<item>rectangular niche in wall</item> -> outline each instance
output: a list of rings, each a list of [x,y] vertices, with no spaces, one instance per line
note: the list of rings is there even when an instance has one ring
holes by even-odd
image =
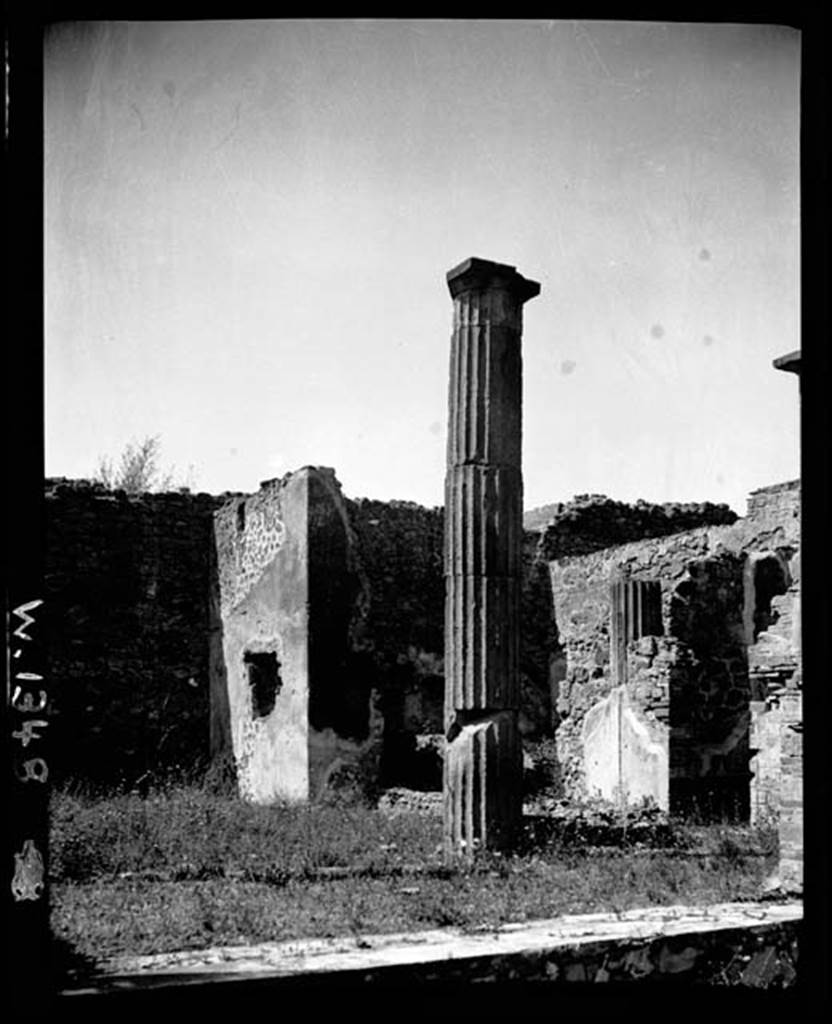
[[[248,683],[251,691],[253,717],[258,718],[267,717],[274,709],[276,698],[282,686],[280,674],[280,663],[275,652],[259,652],[245,651],[243,657],[247,672]]]

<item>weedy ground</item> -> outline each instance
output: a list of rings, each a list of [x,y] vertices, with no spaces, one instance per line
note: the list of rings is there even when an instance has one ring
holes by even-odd
[[[52,930],[57,942],[86,964],[120,953],[140,954],[301,938],[355,936],[453,926],[473,931],[497,929],[504,923],[591,912],[619,912],[648,905],[699,904],[758,899],[763,881],[776,868],[776,830],[725,825],[697,826],[673,822],[653,809],[623,815],[609,809],[579,808],[566,815],[527,816],[516,850],[511,855],[483,854],[452,868],[442,862],[440,817],[413,811],[391,814],[361,805],[256,807],[231,796],[193,785],[161,787],[144,795],[129,793],[105,796],[67,790],[52,794],[50,864]]]

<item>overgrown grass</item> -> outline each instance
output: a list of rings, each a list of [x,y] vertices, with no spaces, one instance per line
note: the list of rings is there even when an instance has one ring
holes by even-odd
[[[392,816],[360,806],[257,807],[192,786],[102,798],[80,793],[56,793],[52,801],[50,861],[54,933],[89,958],[295,938],[369,934],[449,926],[492,929],[511,921],[599,911],[622,911],[646,905],[697,904],[758,898],[764,877],[775,867],[777,847],[775,831],[726,826],[689,826],[671,822],[653,810],[630,816],[587,810],[564,816],[528,818],[518,850],[513,855],[480,854],[470,863],[451,868],[442,864],[441,818],[405,812]]]
[[[153,875],[171,881],[229,878],[270,882],[338,866],[382,873],[402,864],[404,856],[425,863],[437,861],[441,837],[439,822],[411,814],[387,818],[380,812],[360,807],[252,806],[230,796],[219,796],[194,788],[152,792],[145,799],[131,793],[101,800],[63,794],[53,800],[51,823],[51,869],[54,880],[82,882],[131,874]]]

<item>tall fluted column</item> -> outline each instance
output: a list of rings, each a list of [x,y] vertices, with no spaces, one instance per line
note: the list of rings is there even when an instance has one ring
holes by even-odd
[[[519,706],[519,613],[522,531],[521,422],[522,373],[521,344],[523,303],[540,293],[540,284],[524,279],[513,267],[473,258],[452,269],[446,276],[455,307],[451,348],[445,518],[446,619],[445,628],[445,695],[444,828],[446,853],[470,855],[477,846],[496,848],[510,843],[522,814],[522,754],[517,722]]]

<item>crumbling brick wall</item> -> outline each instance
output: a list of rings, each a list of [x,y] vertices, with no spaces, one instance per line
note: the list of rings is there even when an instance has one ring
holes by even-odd
[[[552,736],[556,725],[556,706],[559,683],[565,673],[565,658],[556,622],[548,564],[541,549],[538,534],[526,532],[524,536],[520,623],[520,692],[521,702],[519,724],[521,736],[532,741]]]
[[[216,543],[219,591],[221,595],[221,610],[224,614],[239,602],[274,558],[283,543],[285,529],[279,514],[279,505],[273,501],[271,489],[265,488],[251,496],[237,495],[225,502],[224,515],[217,520]]]
[[[378,695],[379,709],[384,721],[384,741],[380,769],[382,783],[433,787],[441,783],[436,771],[438,742],[421,747],[419,737],[436,737],[443,732],[444,642],[443,510],[402,501],[384,502],[361,498],[345,502],[362,584],[351,627],[350,644],[355,655],[363,657]]]
[[[791,821],[784,822],[783,815],[790,819],[800,817],[793,793],[800,783],[799,743],[791,709],[800,699],[801,638],[800,631],[800,482],[796,480],[755,490],[749,497],[745,528],[756,535],[756,542],[750,552],[746,570],[747,606],[756,610],[746,618],[751,699],[751,744],[753,752],[751,767],[753,774],[751,817],[756,821],[768,820],[779,815],[785,829],[791,828]],[[786,782],[789,775],[797,781],[793,784]]]
[[[731,525],[739,518],[727,505],[709,503],[675,503],[657,504],[641,501],[631,504],[615,501],[603,495],[578,495],[569,502],[545,507],[528,514],[524,519],[527,529],[533,529],[540,534],[540,545],[545,558],[549,561],[569,556],[576,556],[634,541],[671,535],[706,526]]]
[[[211,625],[211,514],[221,500],[206,494],[171,493],[131,496],[83,481],[52,479],[46,482],[45,610],[48,614],[47,653],[55,710],[50,739],[54,745],[53,778],[78,777],[101,783],[130,782],[179,766],[186,770],[205,765],[208,754],[208,635]]]
[[[744,554],[721,548],[687,564],[684,577],[673,587],[669,603],[668,632],[682,643],[690,656],[689,670],[676,689],[670,693],[671,807],[680,812],[747,817],[750,775],[749,726],[750,691],[745,630]]]
[[[630,651],[637,685],[639,673],[647,672],[643,709],[661,720],[665,691],[671,728],[670,775],[678,803],[689,805],[694,798],[711,804],[739,799],[741,814],[749,813],[742,780],[756,774],[750,785],[752,801],[761,801],[759,789],[779,785],[779,768],[769,773],[757,762],[755,745],[767,737],[767,723],[754,716],[754,652],[779,642],[779,653],[793,668],[799,658],[795,579],[799,577],[799,483],[793,482],[756,492],[749,504],[754,514],[731,525],[715,525],[575,555],[559,556],[550,562],[556,625],[566,653],[567,672],[559,687],[557,744],[565,796],[584,795],[582,726],[588,711],[611,693],[609,638],[609,583],[612,572],[624,569],[636,578],[661,580],[665,639],[656,644],[670,647],[656,663],[644,664],[644,651]],[[765,554],[787,562],[793,582],[772,598],[766,634],[753,633],[754,616],[761,614],[753,586],[749,589],[749,563]],[[559,550],[550,532],[547,550]]]
[[[747,503],[746,520],[758,522],[768,520],[779,523],[800,519],[800,501],[801,493],[799,480],[793,480],[754,490],[749,496]]]
[[[374,707],[374,677],[363,655],[351,648],[351,631],[366,603],[366,592],[343,497],[332,469],[306,466],[295,473],[262,483],[259,493],[231,500],[214,515],[220,598],[220,627],[212,642],[212,738],[215,754],[233,752],[239,791],[254,802],[317,799],[346,782],[352,787],[376,760],[380,739]]]
[[[704,800],[704,793],[686,792],[685,781],[710,777],[710,788],[731,785],[740,793],[747,768],[747,731],[740,725],[748,710],[749,690],[743,631],[744,595],[741,557],[726,552],[715,558],[711,549],[729,527],[717,527],[628,545],[551,563],[556,619],[567,650],[568,666],[559,701],[558,747],[566,795],[580,795],[584,793],[582,727],[587,712],[612,691],[609,640],[609,580],[619,568],[626,567],[634,579],[658,579],[662,584],[664,638],[653,643],[639,642],[631,653],[633,693],[646,714],[669,721],[671,798]]]
[[[368,590],[364,613],[352,632],[355,647],[372,649],[381,664],[393,667],[409,649],[433,655],[443,650],[443,618],[436,611],[444,607],[443,550],[443,509],[427,508],[412,502],[398,501],[385,502],[361,498],[344,502],[358,549],[358,557]]]

